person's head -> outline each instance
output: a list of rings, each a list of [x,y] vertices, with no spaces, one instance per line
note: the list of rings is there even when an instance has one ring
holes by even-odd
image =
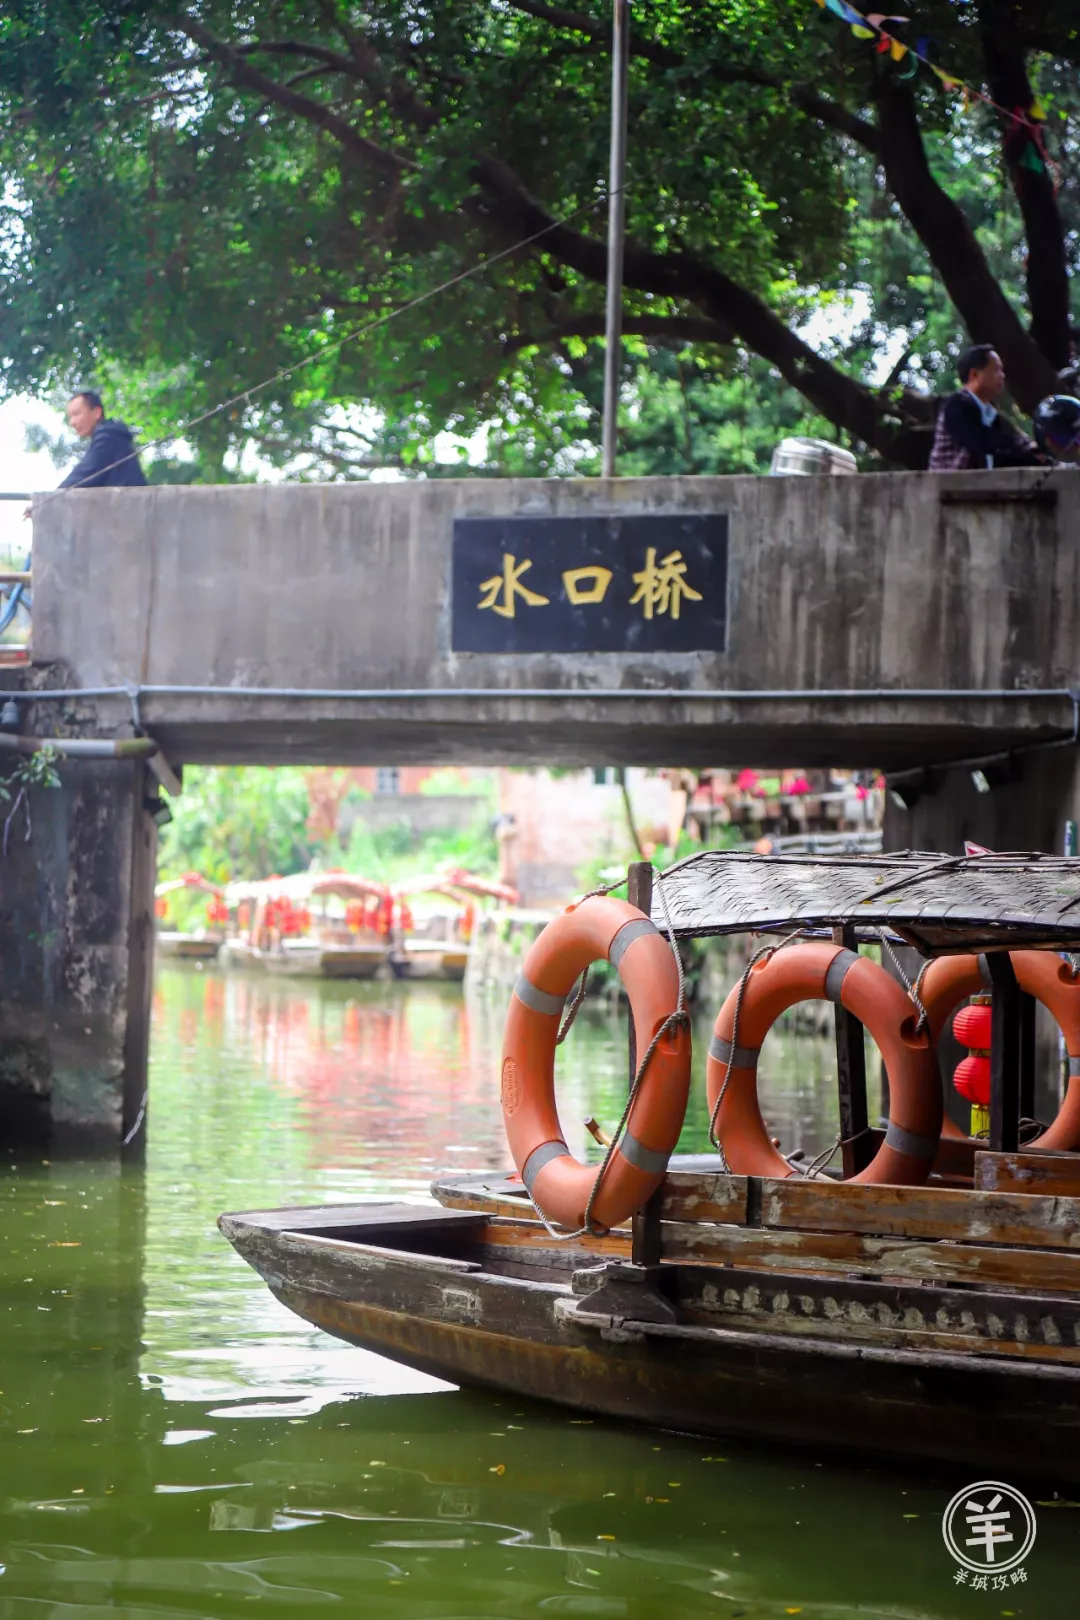
[[[961,384],[983,401],[991,403],[1000,397],[1005,387],[1005,375],[1002,362],[996,350],[990,344],[978,344],[967,348],[959,357],[957,369]]]
[[[104,409],[101,396],[95,390],[78,390],[67,403],[66,412],[69,424],[79,437],[86,438],[92,434],[94,428],[104,415]]]

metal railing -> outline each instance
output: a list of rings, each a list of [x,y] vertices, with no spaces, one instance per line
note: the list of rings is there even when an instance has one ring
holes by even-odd
[[[26,630],[26,638],[0,646],[0,665],[25,662],[28,657],[32,595],[31,559],[28,554],[22,568],[0,568],[0,637],[4,636],[22,614]],[[27,492],[0,491],[0,501],[8,501],[29,503],[33,497]]]

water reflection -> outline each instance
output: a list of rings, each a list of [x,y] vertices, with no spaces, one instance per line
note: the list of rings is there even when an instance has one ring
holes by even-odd
[[[997,1597],[956,1590],[940,1536],[940,1511],[958,1483],[577,1419],[511,1398],[456,1391],[324,1337],[281,1308],[214,1231],[219,1210],[396,1193],[419,1197],[436,1165],[506,1163],[495,1098],[502,1009],[463,1001],[453,987],[304,985],[172,970],[162,975],[156,1000],[151,1135],[145,1174],[120,1174],[112,1165],[9,1164],[0,1178],[3,1338],[0,1348],[0,1617],[232,1617],[261,1602],[288,1620],[325,1607],[415,1620],[517,1620],[523,1616],[699,1617],[946,1620],[1005,1613],[1057,1620],[1075,1614],[1076,1509],[1044,1507],[1028,1587]],[[835,1110],[827,1051],[785,1034],[767,1056],[768,1114],[785,1145],[813,1151],[833,1138]],[[591,1011],[580,1019],[566,1051],[560,1093],[566,1121],[618,1117],[627,1079],[619,1020]],[[705,1123],[700,1074],[685,1146],[703,1146]]]

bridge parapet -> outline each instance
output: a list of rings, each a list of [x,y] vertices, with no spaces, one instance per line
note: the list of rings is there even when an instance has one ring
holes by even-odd
[[[433,480],[392,484],[182,487],[83,492],[39,502],[34,541],[34,663],[64,663],[83,689],[141,688],[141,717],[176,762],[331,762],[477,758],[590,763],[852,763],[900,767],[1067,734],[1074,724],[1068,691],[1080,681],[1078,641],[1080,477],[1065,471],[879,475],[842,478],[700,478],[601,480]],[[713,640],[691,627],[681,651],[669,616],[662,648],[629,627],[624,651],[463,651],[454,606],[454,525],[464,519],[512,519],[516,562],[556,518],[567,571],[588,560],[588,520],[607,519],[634,547],[676,545],[690,518],[727,517],[725,602],[715,604]],[[115,693],[97,701],[97,724],[109,731],[129,719],[129,702]],[[544,610],[519,597],[521,622]],[[537,572],[519,577],[522,587],[544,583]]]

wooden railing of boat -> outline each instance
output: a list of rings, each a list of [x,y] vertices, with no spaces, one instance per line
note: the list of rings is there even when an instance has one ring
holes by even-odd
[[[828,1336],[835,1341],[981,1353],[1080,1365],[1080,1155],[978,1153],[975,1168],[976,1188],[870,1186],[793,1177],[773,1180],[715,1172],[670,1172],[660,1194],[657,1278],[673,1270],[680,1320],[748,1330]],[[489,1217],[469,1238],[487,1263],[547,1264],[558,1272],[632,1258],[633,1240],[629,1225],[599,1238],[554,1239],[537,1218],[516,1180],[475,1175],[441,1178],[431,1189],[442,1206]],[[601,1274],[576,1271],[574,1293],[600,1285]]]

